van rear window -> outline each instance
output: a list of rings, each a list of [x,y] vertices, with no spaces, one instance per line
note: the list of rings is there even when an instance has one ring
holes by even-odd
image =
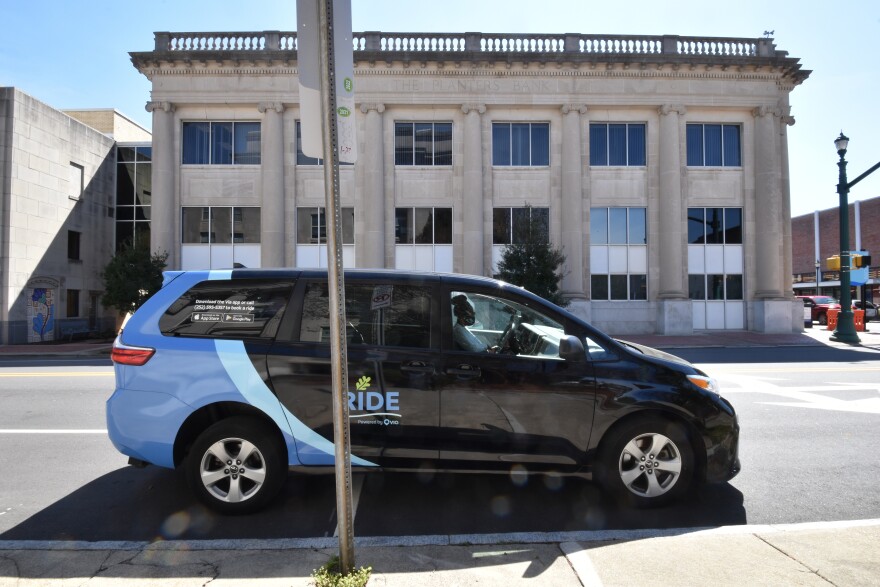
[[[212,280],[202,282],[192,288],[170,305],[159,321],[160,331],[167,336],[222,338],[274,338],[285,308],[289,300],[292,287],[292,282],[276,282],[268,283],[264,280]]]

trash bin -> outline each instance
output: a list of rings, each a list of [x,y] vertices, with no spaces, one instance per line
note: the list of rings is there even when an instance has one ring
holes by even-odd
[[[865,314],[864,310],[853,310],[854,318],[855,330],[861,332],[866,331],[864,315]]]
[[[864,310],[853,310],[853,319],[856,332],[857,331],[865,332],[866,330],[864,315],[865,314]],[[835,309],[829,309],[826,314],[827,318],[827,330],[836,330],[837,326],[839,310]]]
[[[827,323],[826,330],[835,330],[837,325],[837,319],[839,310],[835,309],[828,309],[826,313]]]

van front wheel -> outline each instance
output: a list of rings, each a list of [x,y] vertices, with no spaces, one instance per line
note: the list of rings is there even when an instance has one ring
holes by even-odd
[[[254,512],[266,506],[278,493],[283,485],[287,472],[287,466],[278,442],[261,428],[261,423],[251,418],[235,417],[217,422],[208,428],[196,439],[185,462],[187,479],[192,490],[203,503],[215,510],[228,514],[241,514]]]
[[[644,417],[627,423],[612,431],[602,453],[600,477],[605,488],[617,497],[637,507],[651,507],[665,505],[679,498],[690,490],[694,474],[694,453],[688,438],[681,425],[657,417]]]

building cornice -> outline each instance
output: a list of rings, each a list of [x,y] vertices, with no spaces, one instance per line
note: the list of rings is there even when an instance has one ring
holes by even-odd
[[[466,33],[367,33],[353,33],[356,73],[405,74],[466,72],[470,75],[479,70],[492,70],[495,75],[508,70],[519,75],[534,69],[541,75],[612,75],[630,77],[684,75],[731,77],[758,75],[758,79],[773,78],[793,87],[804,81],[811,72],[802,69],[798,59],[776,49],[771,38],[711,38],[673,36],[589,35],[572,34],[536,35]],[[223,75],[296,73],[296,32],[264,31],[260,32],[188,33],[156,32],[154,51],[130,53],[136,68],[148,77],[158,74],[208,74]]]

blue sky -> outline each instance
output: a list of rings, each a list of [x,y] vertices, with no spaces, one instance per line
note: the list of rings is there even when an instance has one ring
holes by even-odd
[[[591,0],[445,0],[435,3],[394,0],[352,0],[353,30],[428,32],[585,33],[704,36],[711,37],[758,37],[771,30],[778,48],[801,60],[803,68],[814,71],[808,80],[792,92],[791,104],[796,123],[789,131],[792,212],[795,216],[836,206],[837,158],[832,141],[842,129],[851,139],[847,156],[850,180],[880,161],[880,3],[875,0],[840,0],[833,2],[814,0],[738,0],[713,4],[705,0],[602,2]],[[55,108],[115,108],[148,128],[152,122],[143,105],[149,100],[150,83],[132,67],[127,52],[152,50],[154,31],[295,31],[295,0],[151,0],[147,2],[92,0],[0,0],[3,30],[0,40],[0,86],[15,86]],[[879,170],[852,189],[850,201],[880,196]]]

